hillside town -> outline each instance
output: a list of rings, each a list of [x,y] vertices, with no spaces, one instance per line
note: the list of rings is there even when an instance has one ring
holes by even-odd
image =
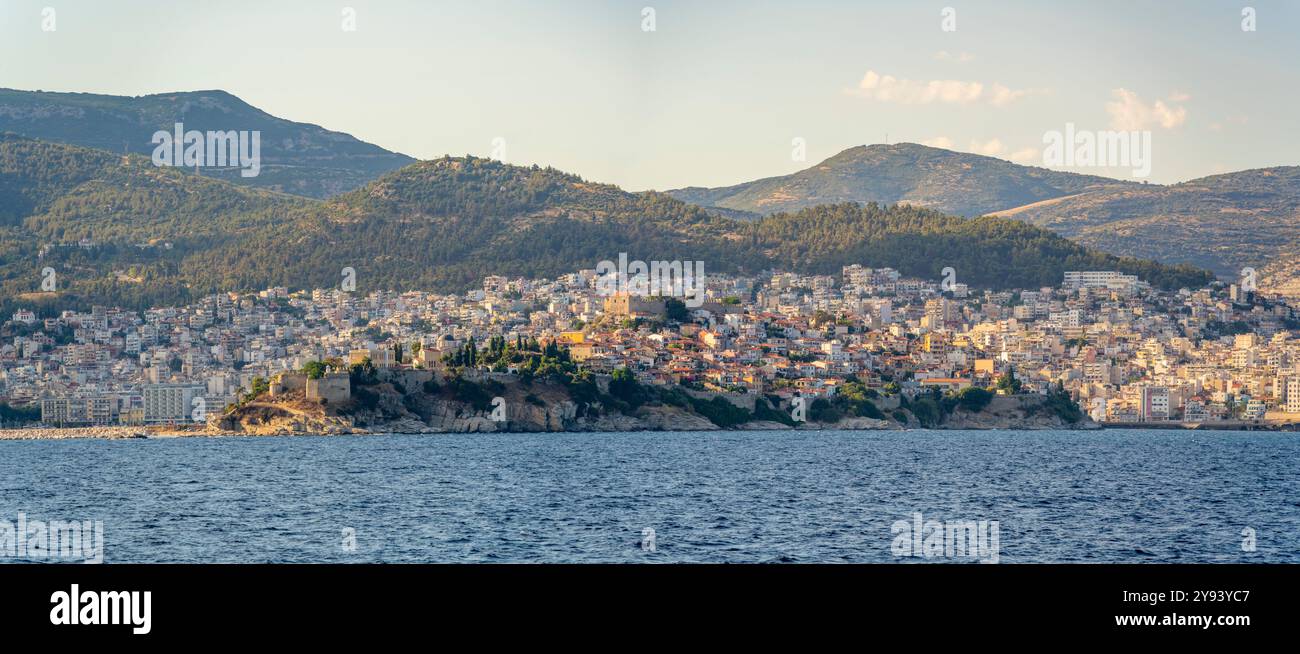
[[[1111,271],[1066,272],[1059,286],[1016,291],[977,291],[955,281],[956,270],[941,280],[907,279],[895,270],[850,265],[834,276],[772,272],[750,277],[709,274],[695,302],[624,292],[608,293],[595,269],[548,279],[487,277],[480,287],[463,294],[352,292],[334,288],[295,293],[283,288],[213,295],[191,306],[133,311],[101,306],[44,318],[20,309],[4,323],[0,359],[0,403],[51,426],[174,425],[202,422],[252,389],[302,381],[297,373],[315,361],[370,362],[377,367],[441,369],[447,354],[494,337],[560,344],[580,366],[599,374],[625,368],[644,384],[781,397],[830,397],[849,379],[876,390],[884,397],[982,387],[1005,393],[1042,393],[1062,387],[1095,422],[1127,425],[1284,425],[1300,418],[1300,326],[1291,307],[1228,284],[1163,293],[1133,276]],[[331,369],[308,380],[308,397],[347,401],[347,373]]]

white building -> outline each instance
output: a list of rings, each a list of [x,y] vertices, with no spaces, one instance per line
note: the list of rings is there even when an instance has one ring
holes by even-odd
[[[1128,275],[1115,271],[1066,271],[1064,275],[1063,287],[1071,289],[1084,288],[1103,288],[1120,291],[1131,292],[1138,286],[1138,278],[1134,275]]]
[[[1197,423],[1206,422],[1209,418],[1209,414],[1205,406],[1202,402],[1195,400],[1188,400],[1185,405],[1184,421],[1189,422],[1193,422]]]
[[[143,389],[144,419],[147,424],[194,422],[195,410],[204,402],[205,384],[175,384],[147,384]],[[203,406],[203,415],[208,407]]]
[[[1286,394],[1285,411],[1288,413],[1300,413],[1300,376],[1289,376],[1286,381]]]
[[[1160,420],[1166,420],[1169,416],[1169,391],[1166,387],[1147,386],[1141,388],[1139,405],[1140,417],[1141,421]]]

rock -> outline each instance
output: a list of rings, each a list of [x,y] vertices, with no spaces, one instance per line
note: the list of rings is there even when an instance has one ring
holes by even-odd
[[[784,424],[773,421],[751,421],[738,426],[739,429],[756,431],[781,430],[787,430],[792,428]]]
[[[662,431],[708,431],[720,429],[716,425],[702,416],[686,412],[674,407],[648,407],[639,418],[643,424],[642,429]]]

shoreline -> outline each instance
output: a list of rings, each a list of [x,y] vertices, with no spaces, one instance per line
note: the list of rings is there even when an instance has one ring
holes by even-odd
[[[142,426],[95,426],[91,427],[39,427],[0,429],[0,441],[13,440],[45,440],[98,439],[115,440],[182,437],[208,435],[203,431],[191,431],[169,428]]]
[[[0,429],[0,441],[63,440],[105,439],[110,440],[193,438],[250,438],[316,436],[436,435],[472,433],[483,434],[552,434],[575,433],[613,433],[588,430],[467,432],[459,431],[423,431],[368,429],[319,434],[307,433],[258,434],[223,430],[191,430],[157,427],[111,427],[63,428],[51,427]],[[950,427],[916,428],[890,426],[869,428],[820,424],[794,428],[775,429],[762,427],[707,430],[717,432],[740,431],[792,431],[807,432],[830,431],[884,431],[901,433],[919,431],[1017,431],[1026,432],[1049,431],[1096,431],[1120,429],[1139,429],[1159,431],[1250,432],[1288,432],[1300,430],[1300,425],[1216,425],[1173,423],[1168,424],[1136,423],[1132,424],[1092,423],[1097,426],[1072,428],[1052,427]],[[664,433],[698,431],[693,429],[639,429],[626,432],[660,432]]]

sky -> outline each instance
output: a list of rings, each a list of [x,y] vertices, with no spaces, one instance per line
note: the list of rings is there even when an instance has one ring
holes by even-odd
[[[720,0],[467,1],[401,0],[0,0],[0,88],[138,95],[184,90],[223,89],[278,117],[320,125],[419,158],[469,154],[549,166],[633,190],[725,185],[798,171],[852,146],[910,141],[1043,166],[1046,135],[1052,132],[1150,131],[1150,183],[1172,183],[1232,170],[1300,164],[1300,130],[1294,129],[1300,90],[1300,1],[1089,0],[1085,2],[939,0],[739,2]],[[1135,166],[1056,166],[1052,168],[1132,179]],[[1254,30],[1243,29],[1243,7],[1252,9]]]

